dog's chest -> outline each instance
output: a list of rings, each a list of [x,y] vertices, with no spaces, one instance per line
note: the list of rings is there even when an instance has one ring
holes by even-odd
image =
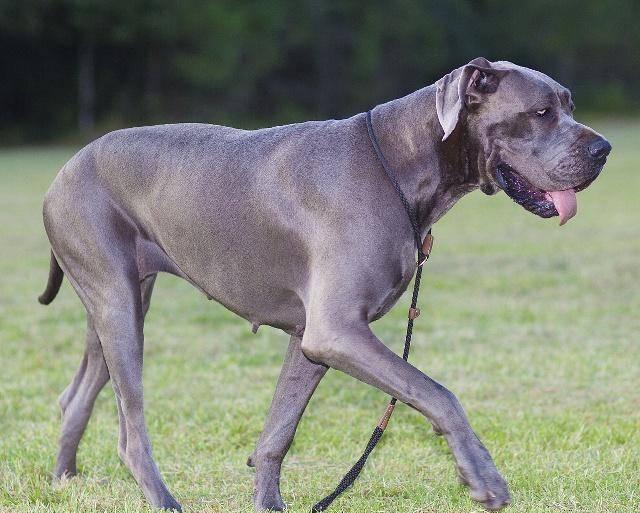
[[[389,311],[395,304],[406,290],[412,278],[415,271],[415,261],[411,258],[408,262],[405,258],[404,261],[397,263],[389,277],[388,286],[379,289],[375,295],[375,299],[370,304],[368,315],[369,322],[379,319]]]

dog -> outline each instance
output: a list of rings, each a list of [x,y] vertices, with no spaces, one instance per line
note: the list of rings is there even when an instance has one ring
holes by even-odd
[[[253,325],[269,325],[290,334],[291,339],[264,429],[248,463],[256,468],[254,503],[257,510],[284,510],[279,488],[281,465],[309,399],[329,367],[346,373],[419,410],[448,441],[461,480],[469,487],[471,497],[493,511],[510,503],[509,487],[496,468],[489,453],[472,430],[461,405],[451,392],[391,351],[371,331],[368,324],[384,315],[405,291],[415,271],[415,242],[409,219],[369,140],[364,113],[346,119],[308,122],[250,131],[206,124],[180,124],[130,128],[109,133],[81,149],[59,172],[44,199],[44,223],[52,250],[49,280],[40,302],[50,304],[66,275],[87,310],[86,351],[78,372],[60,398],[63,420],[55,477],[76,473],[76,451],[99,390],[111,379],[119,415],[119,454],[154,507],[180,510],[180,505],[168,490],[153,459],[143,411],[143,325],[157,273],[166,272],[179,276]],[[490,195],[502,190],[524,208],[542,217],[559,216],[562,225],[577,213],[576,193],[590,184],[602,170],[612,146],[599,133],[573,120],[571,91],[540,72],[506,62],[476,58],[427,87],[372,109],[372,125],[382,150],[410,203],[423,236],[462,196],[478,188]]]

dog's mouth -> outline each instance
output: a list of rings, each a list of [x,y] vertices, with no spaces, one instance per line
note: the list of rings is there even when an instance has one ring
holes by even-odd
[[[496,167],[496,179],[499,185],[512,200],[527,210],[543,218],[549,218],[555,216],[560,216],[560,225],[564,224],[577,214],[577,204],[576,193],[588,187],[598,176],[602,168],[602,165],[593,176],[575,188],[556,191],[545,191],[534,186],[507,164],[503,162]]]

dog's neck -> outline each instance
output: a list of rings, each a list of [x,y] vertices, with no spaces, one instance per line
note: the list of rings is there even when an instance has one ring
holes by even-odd
[[[478,174],[473,158],[469,158],[465,130],[455,130],[446,141],[442,142],[443,131],[437,118],[435,98],[437,88],[433,85],[419,90],[407,96],[375,107],[372,113],[372,120],[375,133],[379,140],[382,151],[397,175],[401,187],[414,209],[422,235],[458,201],[462,196],[478,187]]]

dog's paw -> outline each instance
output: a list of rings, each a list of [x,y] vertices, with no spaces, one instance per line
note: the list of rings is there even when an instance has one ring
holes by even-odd
[[[59,458],[56,464],[53,475],[53,482],[58,482],[67,480],[77,475],[77,470],[75,460],[71,461],[64,461],[63,459]]]
[[[272,494],[264,494],[254,493],[254,504],[256,512],[271,511],[282,511],[286,510],[286,505],[282,499],[279,492],[276,492]]]
[[[478,488],[479,487],[474,487],[470,488],[470,494],[471,498],[479,502],[489,511],[496,511],[505,507],[511,503],[511,496],[506,484],[503,479],[501,483],[495,483]]]
[[[283,511],[287,508],[281,496],[279,488],[279,478],[278,474],[265,472],[263,468],[259,468],[254,483],[254,488],[253,499],[255,510],[259,512],[264,511]]]
[[[169,511],[175,511],[179,513],[182,513],[182,508],[180,504],[170,494],[166,494],[155,507]]]
[[[460,482],[469,488],[469,493],[472,499],[480,503],[488,510],[493,511],[500,510],[511,503],[511,498],[507,483],[495,466],[490,454],[475,434],[470,433],[474,436],[466,437],[464,445],[457,445],[456,468]]]
[[[505,507],[511,503],[511,498],[507,483],[497,470],[491,466],[483,468],[480,472],[475,475],[458,467],[458,476],[461,483],[469,488],[470,497],[474,500],[482,504],[484,508],[490,511],[496,511]]]
[[[493,491],[488,489],[480,490],[470,490],[469,494],[473,500],[477,501],[481,504],[489,511],[497,511],[511,504],[511,496],[508,489],[506,489]]]

